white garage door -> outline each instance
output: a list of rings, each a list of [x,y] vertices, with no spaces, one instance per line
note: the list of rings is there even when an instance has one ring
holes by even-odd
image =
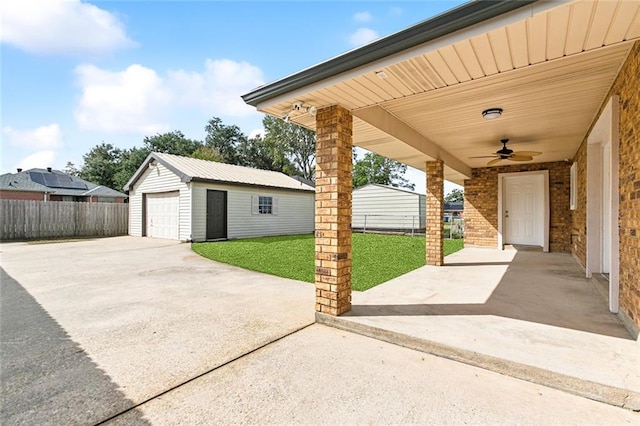
[[[179,240],[179,191],[172,192],[147,194],[146,197],[146,235],[150,237]]]

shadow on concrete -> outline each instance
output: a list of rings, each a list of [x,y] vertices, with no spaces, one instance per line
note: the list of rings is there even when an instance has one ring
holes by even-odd
[[[352,310],[342,316],[458,316],[491,315],[548,325],[625,339],[633,340],[616,316],[609,311],[606,303],[570,256],[530,251],[518,252],[511,262],[496,262],[497,265],[505,264],[510,265],[495,289],[485,303],[473,304],[377,304],[353,305]],[[471,268],[488,263],[454,263],[456,267]],[[455,282],[445,284],[455,286]]]
[[[0,424],[96,424],[134,406],[134,402],[126,398],[109,376],[96,365],[84,351],[17,281],[0,268],[0,359],[1,369],[0,373],[1,393]],[[134,424],[149,424],[135,408],[127,414]]]

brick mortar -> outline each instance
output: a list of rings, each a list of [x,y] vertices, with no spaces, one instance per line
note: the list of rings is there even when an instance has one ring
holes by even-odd
[[[551,162],[549,163],[517,164],[497,167],[472,169],[472,179],[465,180],[464,184],[465,245],[488,247],[497,247],[498,241],[498,174],[503,173],[508,173],[549,170],[549,249],[553,252],[570,252],[571,246],[571,230],[572,226],[570,204],[570,162]]]
[[[351,275],[352,243],[351,238],[352,180],[352,114],[341,106],[335,105],[319,110],[316,116],[316,164],[315,255],[316,311],[336,316],[351,310]]]
[[[426,176],[426,247],[426,265],[440,266],[443,265],[443,242],[444,226],[443,222],[444,204],[444,164],[442,160],[426,162],[425,170]]]
[[[596,117],[599,117],[611,97],[615,95],[619,96],[619,244],[620,249],[619,282],[619,301],[620,309],[636,326],[640,328],[640,41],[636,41],[622,66]],[[572,226],[573,239],[572,248],[573,255],[584,265],[586,264],[586,182],[587,142],[586,137],[574,158],[578,168],[577,208],[574,212]],[[591,125],[595,125],[596,119]]]

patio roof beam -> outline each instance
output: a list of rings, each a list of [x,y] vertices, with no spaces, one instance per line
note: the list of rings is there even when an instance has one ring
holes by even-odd
[[[456,157],[445,150],[419,133],[410,126],[396,117],[380,106],[373,106],[353,111],[353,115],[400,141],[414,148],[435,160],[441,160],[450,168],[463,175],[467,178],[471,178],[471,168]]]

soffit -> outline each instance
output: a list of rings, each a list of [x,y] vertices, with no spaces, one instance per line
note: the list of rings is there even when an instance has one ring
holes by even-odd
[[[486,33],[474,28],[469,37],[456,37],[457,41],[450,43],[434,42],[422,47],[420,53],[397,61],[383,60],[379,68],[345,73],[344,77],[318,83],[295,93],[295,97],[280,97],[276,103],[259,106],[262,111],[279,117],[290,111],[292,103],[297,100],[319,107],[340,104],[354,112],[354,144],[423,170],[424,162],[440,157],[454,157],[470,168],[485,166],[488,159],[469,159],[474,156],[488,155],[500,148],[499,139],[509,138],[511,149],[544,152],[532,162],[558,161],[572,158],[591,124],[631,46],[631,42],[640,38],[640,1],[602,1],[582,0],[568,3],[502,26],[488,25]],[[421,135],[426,143],[409,145],[388,129],[383,130],[374,122],[362,120],[357,117],[373,107],[381,108]],[[491,121],[482,121],[481,111],[490,107],[504,108],[503,118]],[[468,169],[453,166],[445,169],[446,179],[459,183]],[[292,114],[291,120],[314,130],[315,118],[306,114]],[[430,144],[440,148],[442,155],[432,149],[428,152],[421,148]],[[385,71],[386,79],[377,78],[375,71]]]

